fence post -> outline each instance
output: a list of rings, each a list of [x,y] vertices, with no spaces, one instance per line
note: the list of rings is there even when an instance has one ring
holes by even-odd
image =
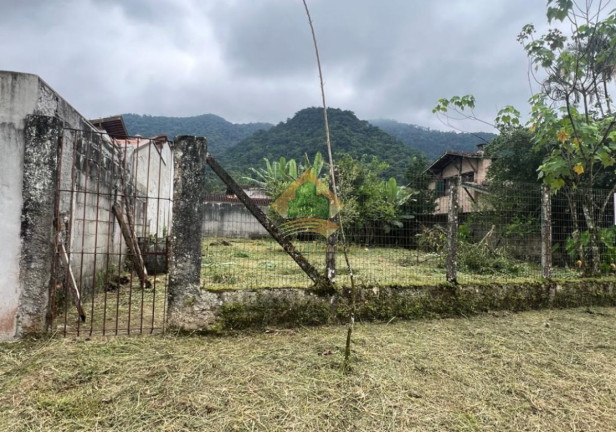
[[[21,212],[21,252],[20,256],[19,285],[15,289],[19,297],[17,308],[12,318],[6,318],[0,326],[0,333],[10,334],[14,330],[13,336],[21,336],[28,333],[41,333],[47,330],[50,309],[49,299],[52,270],[55,258],[54,245],[55,210],[60,141],[62,136],[62,121],[54,117],[30,115],[25,118],[22,192],[23,202]],[[10,299],[2,299],[10,305]]]
[[[332,284],[336,282],[336,253],[338,241],[338,231],[336,231],[327,238],[326,243],[325,265],[326,269],[326,276],[328,280]],[[339,195],[339,190],[334,190],[333,186],[333,182],[330,182],[330,191],[337,196]],[[329,221],[334,223],[339,222],[339,215],[337,215],[333,218],[330,218]],[[334,166],[333,172],[337,179],[338,177],[338,168]]]
[[[168,293],[168,317],[170,325],[187,328],[198,327],[199,316],[190,307],[202,297],[200,284],[201,262],[202,225],[204,214],[204,196],[206,192],[204,188],[207,148],[206,139],[202,137],[186,136],[177,136],[172,146],[174,163],[173,200],[172,230]]]
[[[459,222],[459,193],[458,195],[461,177],[458,175],[452,179],[449,192],[448,228],[447,239],[448,247],[447,266],[446,264],[447,272],[447,282],[457,284],[457,249]]]
[[[551,193],[549,187],[542,183],[541,190],[541,256],[542,278],[552,278],[552,228],[551,224],[552,220],[551,213]]]

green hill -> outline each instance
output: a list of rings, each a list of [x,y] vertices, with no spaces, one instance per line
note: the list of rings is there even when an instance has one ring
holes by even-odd
[[[174,117],[128,114],[122,115],[130,135],[154,136],[164,134],[171,138],[177,135],[194,135],[207,137],[210,152],[214,155],[233,173],[247,173],[250,166],[261,166],[264,157],[275,160],[282,156],[299,160],[305,153],[312,157],[318,150],[326,157],[325,139],[322,108],[305,108],[291,118],[274,126],[268,123],[234,124],[216,115],[208,114],[190,117]],[[375,155],[390,165],[390,170],[384,174],[396,177],[400,181],[405,181],[405,171],[411,157],[418,152],[424,153],[429,160],[436,159],[447,150],[473,151],[476,145],[494,138],[494,134],[480,132],[475,134],[437,131],[414,125],[401,123],[391,120],[374,120],[369,122],[360,120],[350,111],[330,108],[328,112],[331,132],[332,146],[335,153],[345,152],[359,158],[363,155]]]
[[[306,154],[312,159],[316,152],[320,152],[326,157],[327,153],[324,127],[323,112],[321,108],[307,108],[296,113],[294,117],[267,130],[258,131],[223,153],[220,157],[221,162],[235,172],[246,172],[248,167],[262,165],[264,156],[270,159],[278,159],[282,156],[299,160]],[[353,112],[330,108],[328,114],[332,146],[334,153],[348,153],[360,159],[363,155],[374,155],[391,166],[385,175],[395,177],[400,181],[405,181],[405,172],[411,157],[417,152],[387,133],[365,121],[359,120]]]
[[[146,137],[151,137],[159,135],[166,135],[171,139],[178,135],[194,135],[207,137],[209,151],[213,154],[218,154],[259,130],[268,129],[273,126],[267,123],[234,124],[216,115],[208,114],[190,117],[173,117],[127,114],[122,114],[124,121],[130,135],[140,135]]]
[[[400,140],[406,145],[418,150],[426,155],[429,160],[434,160],[448,150],[473,151],[476,149],[476,145],[487,142],[496,137],[496,134],[481,132],[469,133],[444,132],[409,124],[400,123],[392,120],[371,120],[370,123],[378,127],[384,131]]]

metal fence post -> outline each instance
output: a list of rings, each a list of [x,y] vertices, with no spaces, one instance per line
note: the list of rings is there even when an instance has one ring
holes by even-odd
[[[449,191],[448,229],[447,234],[448,252],[446,269],[447,267],[447,282],[457,284],[457,249],[459,222],[459,200],[458,193],[461,179],[459,175],[452,179]]]
[[[551,193],[549,187],[542,183],[541,190],[541,256],[542,278],[552,278],[552,232],[551,199]]]

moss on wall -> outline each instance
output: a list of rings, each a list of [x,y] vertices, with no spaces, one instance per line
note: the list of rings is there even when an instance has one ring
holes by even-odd
[[[515,284],[485,284],[456,286],[448,284],[424,287],[363,287],[358,293],[356,318],[360,321],[387,321],[393,318],[410,319],[469,316],[490,311],[505,310],[514,312],[552,307],[561,308],[584,306],[616,306],[615,280],[593,280],[558,282],[548,280]],[[289,289],[277,291],[268,289],[266,295],[256,292],[252,295],[223,299],[222,304],[214,313],[218,316],[217,328],[224,329],[262,328],[268,326],[293,327],[303,325],[317,325],[345,322],[348,315],[348,301],[340,296],[315,296],[298,289],[298,296],[288,296]]]

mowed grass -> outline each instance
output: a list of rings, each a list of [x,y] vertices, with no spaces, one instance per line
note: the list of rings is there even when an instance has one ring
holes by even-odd
[[[86,321],[82,322],[78,316],[77,311],[70,297],[68,305],[64,303],[59,306],[54,322],[54,330],[60,335],[78,335],[83,336],[98,335],[146,334],[163,331],[165,324],[167,293],[167,274],[150,275],[151,286],[141,290],[137,275],[126,273],[127,283],[119,284],[114,290],[98,292],[94,296],[90,295],[84,296],[82,303],[86,316]]]
[[[236,430],[295,431],[347,430],[366,431],[556,431],[569,430],[616,431],[616,338],[616,308],[598,308],[487,315],[472,318],[357,325],[354,338],[352,371],[347,375],[340,372],[345,327],[308,328],[229,335],[222,337],[166,335],[101,339],[48,339],[0,344],[0,431],[48,430],[52,431],[105,430],[140,431]]]
[[[311,281],[281,247],[273,239],[256,239],[204,238],[202,250],[202,284],[208,289],[240,289],[282,287],[306,288],[312,285]],[[394,285],[432,285],[446,282],[446,271],[438,254],[407,249],[400,247],[376,247],[368,245],[351,245],[349,249],[349,257],[356,280],[359,284]],[[492,282],[501,283],[523,281],[541,278],[541,269],[539,263],[514,262],[520,269],[517,275],[499,274],[472,274],[459,271],[457,280],[462,283]],[[310,242],[306,241],[295,241],[294,245],[321,273],[325,275],[325,247],[322,240]],[[338,284],[350,286],[349,273],[342,253],[337,253]],[[577,278],[578,274],[572,270],[555,268],[554,278]]]

